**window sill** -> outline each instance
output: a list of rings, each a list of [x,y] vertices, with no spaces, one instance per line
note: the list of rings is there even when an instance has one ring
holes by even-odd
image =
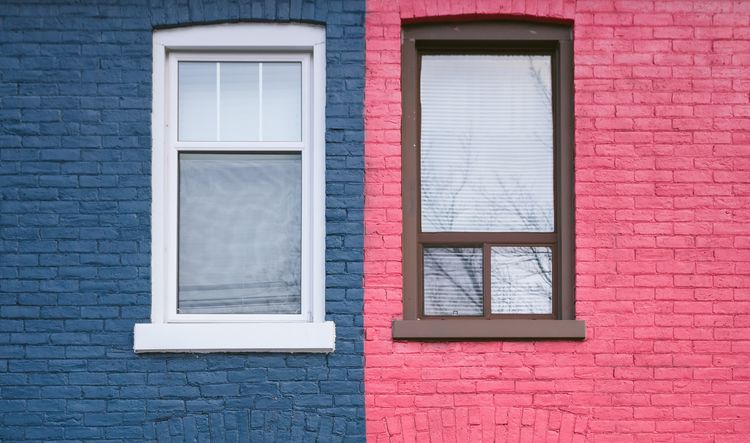
[[[165,323],[136,324],[134,331],[134,349],[135,353],[166,352],[202,353],[219,352],[292,352],[329,353],[335,350],[335,322],[328,321],[317,323]]]
[[[585,339],[585,322],[580,320],[554,320],[542,319],[538,320],[520,319],[496,320],[448,319],[397,320],[393,321],[392,335],[395,340],[468,340],[519,339]]]

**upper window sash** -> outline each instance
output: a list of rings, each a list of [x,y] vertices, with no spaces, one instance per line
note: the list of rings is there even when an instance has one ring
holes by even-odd
[[[311,53],[265,53],[256,51],[251,53],[203,52],[169,52],[168,61],[167,69],[169,82],[167,121],[169,144],[174,148],[184,151],[196,150],[239,151],[292,152],[300,152],[311,144],[312,82],[312,75],[311,71],[312,57]],[[218,140],[194,141],[180,140],[179,127],[179,71],[178,67],[180,62],[230,63],[235,62],[258,63],[300,63],[301,67],[300,85],[301,91],[301,119],[300,136],[298,140],[271,141],[267,140],[236,140],[232,141]],[[263,114],[262,103],[258,109],[259,118],[258,125],[262,125]],[[217,112],[217,120],[221,118],[221,114]]]

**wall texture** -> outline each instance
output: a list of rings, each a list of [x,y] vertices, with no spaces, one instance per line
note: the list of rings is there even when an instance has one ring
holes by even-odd
[[[487,441],[700,442],[750,442],[750,134],[750,1],[704,1],[569,1],[518,0],[506,1],[371,0],[367,3],[366,90],[365,326],[367,434],[371,441]],[[390,323],[401,315],[400,84],[400,26],[404,22],[498,17],[562,21],[573,25],[575,52],[577,317],[587,321],[587,339],[582,342],[536,342],[428,343],[391,341]]]
[[[155,0],[103,1],[6,1],[0,2],[0,251],[0,441],[36,440],[165,441],[361,440],[364,436],[362,330],[362,276],[364,1],[165,1]],[[255,354],[233,355],[135,355],[132,351],[133,323],[147,322],[150,314],[150,181],[151,31],[155,27],[239,20],[316,22],[327,25],[327,222],[327,311],[337,325],[336,353],[329,355]]]
[[[737,0],[691,1],[622,0],[368,1],[366,20],[363,1],[242,1],[236,0],[20,1],[0,3],[0,429],[0,441],[57,440],[141,441],[361,440],[365,433],[364,403],[368,406],[366,431],[372,441],[453,440],[470,441],[743,442],[750,441],[750,81],[750,2]],[[152,28],[238,20],[315,22],[326,24],[328,40],[327,177],[328,183],[327,310],[337,325],[337,351],[330,356],[281,354],[135,355],[132,351],[132,324],[149,320],[151,34]],[[575,39],[576,129],[577,316],[587,322],[588,338],[582,342],[393,343],[389,322],[401,316],[400,83],[400,28],[405,21],[501,18],[559,20],[573,25]],[[365,288],[363,308],[362,251],[363,239]],[[365,133],[361,119],[366,88]],[[367,358],[363,374],[363,343]]]

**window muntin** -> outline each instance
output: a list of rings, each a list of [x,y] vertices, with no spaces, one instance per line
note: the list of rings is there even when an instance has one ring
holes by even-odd
[[[572,29],[566,25],[509,21],[406,25],[402,31],[402,83],[403,319],[393,321],[394,339],[456,339],[585,338],[585,322],[575,320],[575,286],[573,228],[573,70]],[[458,293],[466,299],[465,291],[426,294],[424,289],[444,285],[447,278],[435,282],[435,266],[425,268],[425,250],[429,256],[435,248],[453,251],[474,249],[472,266],[462,268],[462,281],[479,282],[477,268],[481,266],[481,315],[474,294],[469,312],[436,308],[435,300],[447,301]],[[471,118],[453,116],[451,101],[463,101],[461,93],[442,100],[447,110],[425,116],[423,104],[450,93],[449,88],[432,88],[433,97],[422,97],[422,83],[439,77],[423,78],[425,66],[441,64],[454,71],[464,65],[464,77],[474,77],[468,87],[466,79],[455,87],[473,95],[482,106],[461,104]],[[514,149],[495,149],[478,160],[461,155],[456,140],[467,139],[466,132],[482,143],[490,143],[492,138],[510,140],[526,126],[537,132],[531,137],[514,137],[525,142],[531,139],[537,157],[551,150],[551,154],[532,163],[522,156],[513,161],[524,167],[506,168],[499,179],[492,162],[501,162]],[[495,105],[487,106],[485,98],[504,94],[506,101],[520,102],[506,84],[523,83],[537,91],[531,103],[522,100],[513,114]],[[530,198],[498,198],[489,205],[484,195],[501,193],[490,183],[504,180],[508,189],[522,189],[532,183],[540,190]],[[517,76],[483,75],[465,67],[472,65],[518,67],[518,60],[526,66]],[[448,133],[456,120],[464,133],[436,151],[434,141]],[[506,79],[489,95],[470,90],[474,85],[498,85],[499,79]],[[493,115],[506,115],[513,125],[493,122]],[[485,193],[465,187],[470,181],[489,190]],[[465,208],[459,217],[447,210],[451,205]],[[493,126],[481,128],[467,122],[492,121]],[[431,144],[423,158],[424,129]],[[523,287],[525,297],[510,296],[517,287]],[[473,166],[480,172],[475,176],[462,172]],[[425,188],[435,196],[422,200]],[[470,295],[478,292],[479,283],[473,283]],[[545,103],[544,90],[550,90],[549,104]],[[545,105],[542,113],[527,111]],[[429,127],[429,118],[440,117]],[[524,173],[534,178],[524,182]],[[434,176],[425,179],[425,170]]]
[[[176,192],[168,204],[170,208],[169,225],[176,227],[168,240],[168,268],[166,316],[168,322],[281,321],[310,321],[312,314],[311,280],[313,272],[312,229],[311,217],[313,152],[310,130],[311,53],[272,53],[247,51],[234,53],[174,51],[167,55],[168,77],[171,81],[168,103],[169,133],[166,155],[172,172],[169,179]],[[227,241],[226,232],[231,219],[220,220],[218,213],[211,221],[222,235],[205,222],[197,232],[196,214],[183,211],[183,186],[188,184],[182,174],[200,163],[236,186],[240,186],[238,174],[243,176],[244,186],[265,185],[274,189],[244,195],[244,211],[257,213],[245,226],[244,250],[239,254],[237,244],[225,249],[210,247],[212,239]],[[283,156],[294,156],[297,164],[294,181],[283,186],[247,171],[272,157],[278,165]],[[295,208],[296,214],[268,215],[269,206],[260,202],[296,187],[300,190],[285,211]],[[208,266],[201,268],[190,255],[191,249],[207,253],[224,264],[234,259],[254,260],[230,267]],[[203,197],[204,205],[226,205],[227,198],[238,198],[238,192],[225,189],[211,201]],[[261,280],[261,267],[274,265],[275,270],[268,280]],[[265,250],[276,255],[260,262],[253,261]],[[291,170],[278,171],[277,179],[284,175],[291,178]],[[262,296],[259,289],[264,284],[268,291]],[[274,245],[268,240],[275,237],[281,244]],[[287,256],[281,258],[282,249],[286,249]],[[285,225],[281,222],[294,223],[298,226]],[[194,217],[182,221],[183,216]]]

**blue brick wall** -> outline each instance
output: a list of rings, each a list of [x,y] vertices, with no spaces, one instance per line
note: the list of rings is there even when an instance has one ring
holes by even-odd
[[[0,1],[0,362],[0,441],[281,441],[360,441],[364,435],[362,295],[363,122],[364,54],[364,1],[274,1],[190,0],[12,1]],[[330,355],[284,354],[135,355],[132,351],[132,325],[150,319],[150,160],[151,32],[153,28],[238,20],[324,22],[327,39],[327,303],[328,317],[337,323],[336,352]]]

